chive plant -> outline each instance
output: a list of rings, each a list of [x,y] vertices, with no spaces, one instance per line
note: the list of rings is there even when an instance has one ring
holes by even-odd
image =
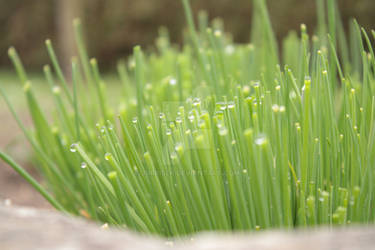
[[[273,228],[290,228],[323,225],[345,225],[353,223],[372,223],[374,218],[375,110],[375,61],[370,37],[375,37],[374,30],[369,34],[354,21],[350,24],[349,41],[344,32],[335,1],[317,0],[318,26],[311,38],[305,25],[301,25],[300,35],[292,33],[283,42],[280,56],[264,0],[254,0],[254,17],[250,44],[234,44],[218,22],[210,26],[205,13],[199,15],[197,26],[187,0],[182,0],[188,24],[188,32],[181,50],[170,44],[167,31],[162,30],[156,44],[156,51],[145,54],[139,46],[134,47],[134,55],[126,62],[120,62],[117,68],[123,87],[122,97],[117,100],[117,107],[110,104],[111,93],[106,93],[106,84],[101,77],[96,59],[89,59],[83,40],[81,24],[77,19],[74,23],[79,57],[72,60],[71,85],[63,74],[50,40],[45,41],[52,64],[44,66],[44,74],[51,90],[55,106],[52,119],[48,119],[38,103],[38,98],[14,48],[9,48],[9,54],[22,84],[34,126],[33,131],[26,128],[20,120],[1,86],[1,93],[32,147],[38,160],[38,167],[47,185],[42,187],[8,156],[1,151],[0,157],[18,172],[59,210],[142,232],[172,237],[207,230],[237,231]]]

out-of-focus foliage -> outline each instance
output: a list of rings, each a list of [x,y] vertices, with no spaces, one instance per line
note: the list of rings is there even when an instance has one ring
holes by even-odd
[[[183,36],[184,18],[179,0],[80,0],[80,17],[84,20],[87,38],[90,45],[90,54],[95,55],[104,66],[112,64],[119,58],[128,55],[136,43],[146,46],[153,43],[160,26],[166,26],[169,30],[172,41],[181,42]],[[58,42],[63,43],[58,37],[56,26],[56,18],[60,11],[58,2],[67,0],[0,0],[0,30],[1,34],[0,41],[0,66],[9,66],[6,50],[11,45],[17,47],[28,67],[39,67],[47,61],[47,55],[44,51],[44,40],[49,37]],[[217,17],[222,17],[224,21],[226,30],[233,34],[234,41],[239,42],[247,41],[250,34],[252,0],[192,0],[192,6],[196,14],[199,9],[204,9],[208,11],[211,20]],[[284,37],[290,29],[298,29],[300,23],[306,23],[311,32],[315,24],[315,0],[267,0],[274,29],[278,38]],[[351,17],[356,17],[364,27],[374,28],[375,0],[339,0],[340,12],[346,24]]]

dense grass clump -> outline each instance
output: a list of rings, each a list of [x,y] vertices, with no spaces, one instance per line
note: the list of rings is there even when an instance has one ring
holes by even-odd
[[[118,63],[118,72],[124,87],[116,108],[109,104],[114,102],[106,91],[106,85],[101,78],[96,60],[89,60],[84,45],[79,21],[74,22],[80,59],[72,59],[72,85],[68,84],[56,58],[51,42],[47,40],[46,45],[53,67],[46,65],[43,69],[56,105],[51,119],[47,119],[38,104],[38,100],[14,48],[9,49],[9,55],[20,77],[34,124],[34,130],[30,131],[19,123],[35,152],[49,192],[37,183],[3,152],[0,156],[28,180],[59,210],[81,215],[117,226],[126,227],[142,232],[171,236],[184,235],[204,230],[255,230],[271,228],[289,228],[319,225],[343,225],[353,223],[370,223],[374,222],[375,134],[375,64],[373,48],[367,33],[354,22],[350,26],[349,43],[344,33],[334,1],[318,0],[318,28],[311,38],[302,24],[300,36],[293,32],[285,39],[280,53],[271,27],[264,0],[254,0],[254,17],[251,43],[244,45],[233,44],[219,22],[210,27],[206,14],[199,15],[199,29],[195,25],[187,0],[183,0],[189,31],[182,49],[170,45],[167,32],[162,30],[156,44],[157,51],[144,54],[139,46],[134,47],[134,54],[127,63]],[[15,117],[19,121],[5,93],[1,91]]]

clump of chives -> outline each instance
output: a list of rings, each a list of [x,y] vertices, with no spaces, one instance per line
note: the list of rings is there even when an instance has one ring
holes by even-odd
[[[143,53],[141,47],[136,46],[128,62],[119,62],[118,69],[123,89],[118,107],[112,106],[96,60],[88,57],[83,40],[81,21],[74,20],[79,57],[72,60],[72,83],[70,87],[62,72],[50,40],[45,41],[52,65],[43,67],[53,97],[56,114],[52,121],[47,119],[39,105],[37,97],[14,47],[9,49],[9,55],[23,85],[34,127],[31,131],[23,125],[0,85],[0,92],[31,145],[37,158],[47,186],[42,187],[6,154],[0,151],[0,157],[28,181],[58,210],[81,215],[113,226],[130,228],[136,231],[172,237],[208,230],[238,231],[327,225],[331,226],[374,222],[374,196],[375,130],[374,126],[375,106],[375,58],[370,37],[375,35],[373,30],[370,35],[353,21],[349,34],[351,42],[347,42],[333,1],[329,1],[326,12],[324,1],[318,0],[318,21],[317,34],[310,38],[305,25],[301,25],[300,38],[294,33],[283,41],[283,58],[279,58],[277,47],[264,1],[256,0],[251,43],[245,45],[233,44],[220,24],[209,25],[206,14],[200,14],[197,30],[188,0],[182,0],[186,15],[189,34],[182,49],[178,50],[171,45],[166,31],[162,29],[155,53]]]

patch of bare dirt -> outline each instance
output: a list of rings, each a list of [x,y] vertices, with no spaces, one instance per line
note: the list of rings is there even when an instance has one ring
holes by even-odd
[[[9,199],[14,205],[30,206],[40,208],[51,208],[48,202],[37,192],[32,188],[30,184],[21,177],[12,169],[0,160],[0,199]],[[0,148],[10,154],[16,162],[22,165],[35,178],[40,181],[40,177],[36,171],[32,167],[30,163],[30,158],[31,150],[22,133],[12,116],[10,114],[8,110],[1,108],[0,111]],[[32,123],[26,114],[21,114],[22,119],[28,124]]]

